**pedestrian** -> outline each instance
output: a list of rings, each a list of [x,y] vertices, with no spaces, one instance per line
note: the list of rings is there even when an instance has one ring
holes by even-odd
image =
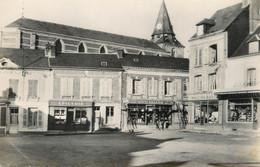
[[[165,121],[163,120],[161,120],[161,129],[164,130],[164,125]]]
[[[160,129],[159,124],[159,120],[157,118],[156,123],[156,127],[159,131]]]

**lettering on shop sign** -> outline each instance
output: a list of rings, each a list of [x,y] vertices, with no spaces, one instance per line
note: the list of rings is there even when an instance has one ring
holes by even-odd
[[[190,95],[189,97],[188,95],[188,100],[210,100],[217,99],[217,96],[213,95]]]
[[[90,102],[74,101],[49,101],[49,106],[92,106],[92,103]]]
[[[163,101],[149,100],[135,100],[137,101],[133,100],[130,100],[129,103],[144,104],[171,104],[174,102],[170,101]]]

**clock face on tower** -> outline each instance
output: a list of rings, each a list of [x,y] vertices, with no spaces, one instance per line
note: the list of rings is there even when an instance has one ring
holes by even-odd
[[[156,27],[158,30],[162,28],[162,24],[160,23],[159,22],[156,26]]]

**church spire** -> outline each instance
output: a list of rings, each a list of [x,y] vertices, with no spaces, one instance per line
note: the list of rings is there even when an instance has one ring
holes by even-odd
[[[162,34],[169,34],[173,36],[175,36],[175,35],[173,31],[170,19],[168,13],[164,0],[162,2],[162,3],[159,13],[155,26],[152,36]]]

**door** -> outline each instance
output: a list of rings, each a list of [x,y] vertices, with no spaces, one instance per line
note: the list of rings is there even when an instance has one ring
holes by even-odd
[[[10,126],[9,133],[17,133],[18,129],[18,128],[19,120],[18,122],[19,109],[16,107],[13,108],[12,106],[10,109]]]
[[[114,107],[106,107],[106,124],[114,124]]]
[[[6,107],[1,107],[1,124],[0,125],[2,126],[6,126]]]
[[[73,124],[74,116],[74,111],[72,111],[68,110],[67,115],[67,121],[66,121],[68,125],[69,125]]]

